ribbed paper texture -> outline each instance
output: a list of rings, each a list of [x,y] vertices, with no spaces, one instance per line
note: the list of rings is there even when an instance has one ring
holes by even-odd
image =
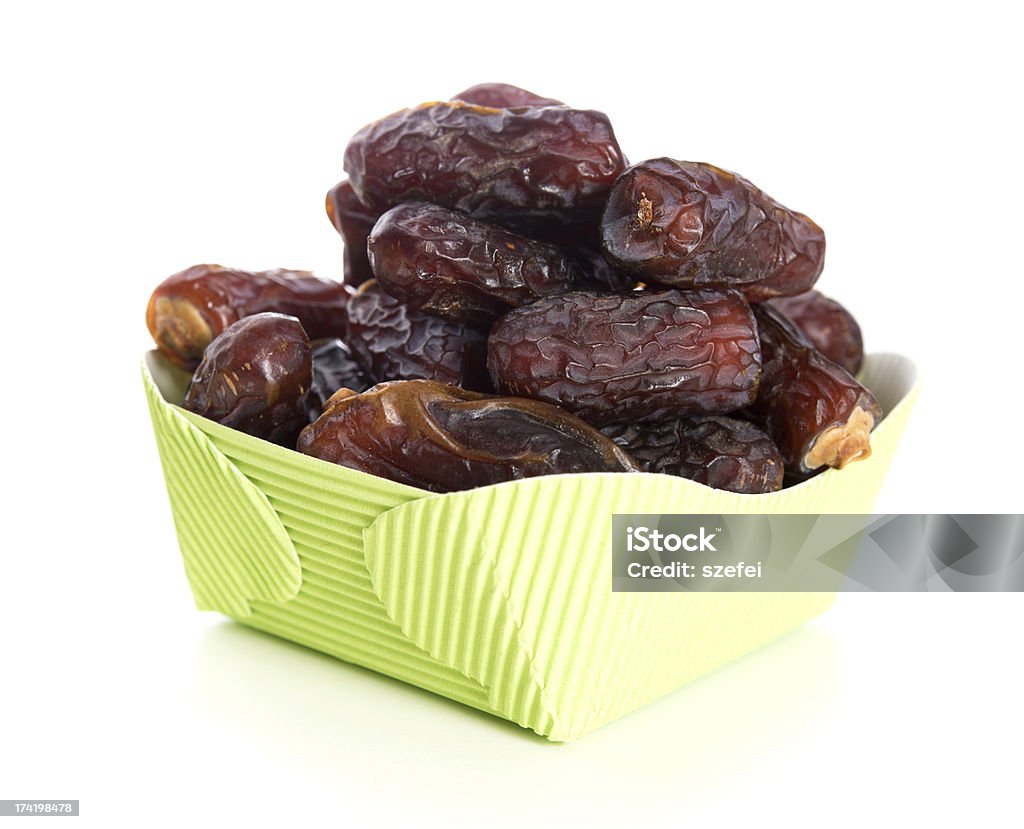
[[[301,567],[292,542],[263,492],[238,470],[203,434],[151,390],[149,403],[173,514],[188,577],[198,608],[218,610],[234,617],[250,616],[249,600],[260,599],[284,603],[297,595],[302,578]]]
[[[873,436],[873,458],[773,495],[741,497],[668,476],[595,474],[539,478],[439,496],[315,460],[225,428],[166,403],[146,367],[144,376],[186,571],[200,607],[216,609],[244,623],[502,716],[555,740],[571,740],[788,631],[828,607],[832,594],[736,593],[611,593],[609,546],[611,515],[616,512],[757,513],[792,512],[870,512],[916,395],[912,364],[897,355],[870,356],[862,380],[876,392],[888,414]],[[179,390],[153,358],[148,361],[169,400],[179,399]]]

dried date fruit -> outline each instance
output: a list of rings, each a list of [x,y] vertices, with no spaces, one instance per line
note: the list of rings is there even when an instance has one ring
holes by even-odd
[[[444,320],[411,308],[388,294],[374,280],[364,284],[351,300],[348,309],[348,343],[360,364],[376,381],[422,379],[432,379],[479,391],[488,391],[492,389],[486,366],[486,332],[469,325]]]
[[[312,376],[312,352],[310,342],[300,322],[294,317],[273,313],[260,313],[234,322],[212,341],[195,373],[182,404],[183,408],[229,427],[283,446],[294,447],[299,432],[307,423],[305,404]]]
[[[822,355],[792,322],[768,303],[754,306],[763,354],[763,371],[758,395],[748,414],[766,430],[780,448],[789,475],[806,476],[823,467],[841,468],[851,462],[868,457],[871,453],[870,434],[883,413],[875,397],[848,372]]]
[[[660,158],[633,165],[625,171],[612,188],[602,220],[603,247],[613,265],[642,279],[681,288],[734,288],[742,291],[751,302],[805,292],[815,283],[824,265],[825,237],[821,229],[807,217],[785,208],[744,178],[708,164]]]
[[[597,218],[613,181],[624,168],[624,160],[607,117],[603,113],[560,107],[497,109],[456,102],[438,102],[394,113],[358,131],[345,151],[344,166],[359,201],[380,212],[403,202],[424,201],[458,209],[475,216],[511,226],[542,221],[557,224]]]
[[[493,325],[488,344],[488,365],[498,391],[558,403],[592,424],[670,420],[683,414],[728,412],[752,403],[756,395],[761,362],[755,321],[748,303],[736,291],[667,291],[610,295],[577,292],[543,300],[508,313]]]
[[[274,312],[296,317],[310,336],[316,338],[344,334],[346,322],[345,308],[350,294],[341,283],[317,277],[308,272],[280,269],[261,272],[250,272],[209,264],[191,267],[169,277],[156,288],[149,301],[146,317],[148,328],[160,351],[179,366],[191,370],[197,366],[207,345],[230,325],[242,318],[265,312]]]
[[[452,100],[485,107],[498,108],[557,106],[563,105],[561,101],[540,96],[522,88],[510,84],[500,83],[481,83],[473,86],[453,96]]]
[[[587,287],[589,281],[575,260],[557,247],[532,240],[454,210],[424,203],[400,205],[381,215],[369,239],[370,260],[376,280],[383,289],[411,307],[452,321],[488,323],[511,308],[525,305],[543,297],[565,293],[575,287]]]
[[[853,315],[838,302],[813,290],[791,297],[779,297],[769,302],[792,321],[811,342],[817,350],[855,376],[863,364],[864,349],[861,329]]]
[[[326,199],[326,212],[332,224],[344,241],[344,283],[357,287],[367,280],[373,278],[367,252],[367,239],[380,213],[366,208],[355,195],[348,180],[343,180],[328,192]]]
[[[375,384],[373,379],[365,372],[343,340],[336,338],[324,338],[312,342],[312,379],[306,405],[309,422],[315,421],[319,417],[327,400],[339,389],[346,388],[360,393]]]
[[[697,416],[680,418],[660,424],[634,424],[606,426],[600,430],[625,449],[639,464],[643,471],[679,476],[715,488],[743,494],[760,494],[781,490],[784,474],[784,464],[781,454],[769,436],[754,424],[739,419],[719,416]]]
[[[362,394],[342,390],[329,401],[323,416],[303,430],[296,447],[303,453],[364,472],[436,492],[462,490],[510,480],[558,473],[638,471],[635,462],[611,440],[567,412],[538,401],[483,395],[431,380],[385,382]]]

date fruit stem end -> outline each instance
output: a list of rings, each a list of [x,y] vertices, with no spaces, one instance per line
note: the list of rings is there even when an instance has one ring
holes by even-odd
[[[867,459],[871,455],[870,434],[874,426],[874,416],[857,405],[846,422],[829,428],[816,439],[803,459],[804,466],[810,470],[826,465],[840,470],[854,461]]]

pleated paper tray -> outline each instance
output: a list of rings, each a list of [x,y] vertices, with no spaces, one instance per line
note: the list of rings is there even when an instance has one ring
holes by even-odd
[[[570,741],[787,632],[826,609],[835,596],[822,593],[613,593],[611,588],[610,523],[614,513],[767,513],[870,512],[917,393],[914,365],[899,355],[872,355],[861,378],[876,394],[888,414],[874,432],[872,457],[775,494],[747,496],[718,491],[675,477],[644,474],[587,474],[535,478],[440,496],[320,461],[221,426],[178,408],[186,379],[152,351],[143,365],[144,382],[186,572],[199,609],[218,611],[240,622],[516,722],[554,741]]]

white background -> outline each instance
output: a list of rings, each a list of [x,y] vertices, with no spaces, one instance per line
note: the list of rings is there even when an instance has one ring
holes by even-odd
[[[631,160],[666,154],[733,168],[826,228],[829,260],[820,285],[858,313],[870,350],[899,350],[918,361],[926,386],[877,507],[882,512],[1021,512],[1022,164],[1019,28],[992,4],[600,4],[352,4],[358,6],[171,4],[19,4],[0,24],[2,95],[0,222],[3,312],[3,541],[0,568],[0,798],[80,798],[84,825],[345,824],[387,823],[659,825],[1020,825],[1024,605],[1018,595],[845,595],[827,616],[772,646],[570,746],[555,746],[444,700],[194,611],[181,567],[139,377],[145,301],[159,279],[192,263],[210,261],[250,268],[300,267],[340,276],[340,244],[323,213],[323,193],[342,176],[341,155],[348,137],[369,119],[488,80],[503,80],[609,114]]]

